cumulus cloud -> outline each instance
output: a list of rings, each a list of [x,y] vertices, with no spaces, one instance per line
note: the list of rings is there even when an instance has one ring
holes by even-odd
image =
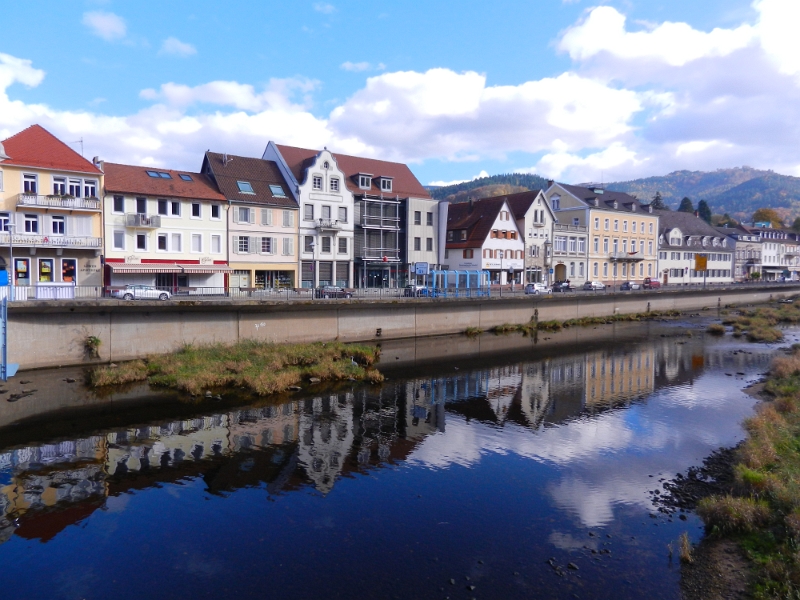
[[[374,70],[385,70],[386,66],[384,63],[378,63],[373,66],[373,64],[369,62],[356,62],[346,61],[339,67],[342,69],[347,71],[356,72],[360,72]]]
[[[124,38],[127,32],[126,24],[124,20],[114,13],[102,11],[90,11],[83,14],[82,23],[90,29],[93,34],[107,41],[113,41]]]
[[[325,14],[331,14],[335,12],[336,8],[332,4],[321,2],[313,3],[313,7],[315,11]]]
[[[162,44],[160,51],[161,54],[172,55],[182,57],[187,57],[196,54],[197,52],[196,48],[191,44],[185,43],[174,37],[168,37]]]
[[[455,185],[482,178],[489,177],[489,173],[485,170],[483,170],[477,175],[476,175],[470,179],[466,179],[447,181],[432,181],[427,185],[436,186],[446,186]]]

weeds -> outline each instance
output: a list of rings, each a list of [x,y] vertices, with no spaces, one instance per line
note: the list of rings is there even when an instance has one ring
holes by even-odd
[[[706,332],[710,334],[719,336],[724,334],[726,330],[725,329],[724,325],[716,323],[710,325],[706,328]]]
[[[681,562],[687,564],[693,562],[692,551],[692,547],[688,537],[688,532],[683,532],[679,538],[679,557]]]
[[[100,358],[99,349],[101,345],[102,341],[98,336],[90,335],[85,338],[84,343],[84,347],[86,351],[90,358]]]
[[[469,337],[475,337],[480,336],[483,332],[483,330],[478,327],[467,327],[465,331],[464,332],[465,335]]]

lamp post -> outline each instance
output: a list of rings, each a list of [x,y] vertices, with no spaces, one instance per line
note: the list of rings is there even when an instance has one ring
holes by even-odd
[[[13,257],[13,230],[16,225],[9,220],[7,223],[9,239],[9,250],[10,254],[9,263],[9,274],[10,278],[9,289],[9,301],[15,301],[15,280],[14,275],[15,273]]]

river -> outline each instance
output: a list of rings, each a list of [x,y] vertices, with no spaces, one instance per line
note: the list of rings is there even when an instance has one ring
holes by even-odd
[[[483,335],[472,343],[492,351],[451,353],[439,361],[421,351],[433,343],[455,349],[465,338],[386,344],[380,366],[390,379],[381,386],[360,385],[314,390],[266,401],[231,399],[199,401],[137,389],[113,404],[69,381],[81,407],[19,420],[0,429],[0,583],[18,598],[539,598],[678,599],[680,566],[668,549],[685,530],[694,542],[703,535],[697,516],[658,513],[649,493],[716,450],[743,439],[742,420],[751,414],[756,400],[742,390],[766,370],[777,347],[704,335],[702,321],[611,325],[564,334],[561,344],[512,336]],[[64,381],[63,372],[20,375],[34,381],[10,386],[47,388],[45,379]],[[11,411],[35,401],[35,394],[1,406]]]

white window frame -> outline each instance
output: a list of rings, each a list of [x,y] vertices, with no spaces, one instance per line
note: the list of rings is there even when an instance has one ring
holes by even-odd
[[[202,253],[203,249],[203,245],[202,240],[203,236],[199,233],[191,233],[190,236],[190,253]],[[195,240],[199,240],[199,247],[195,250]]]
[[[202,204],[199,202],[191,202],[191,209],[190,218],[194,220],[202,220]],[[198,214],[194,215],[196,206]]]
[[[65,216],[55,215],[51,217],[51,234],[57,236],[62,236],[67,235],[66,218]],[[56,224],[60,222],[62,231],[56,233]]]
[[[66,177],[52,177],[53,194],[62,196],[66,195]]]
[[[32,173],[22,173],[22,185],[21,189],[23,194],[33,195],[37,195],[39,190],[38,174]],[[32,183],[33,191],[26,189],[26,184]]]
[[[183,234],[179,232],[171,232],[169,240],[169,252],[183,252]],[[175,242],[176,238],[178,241],[178,249],[175,248]]]
[[[97,198],[98,181],[94,180],[90,180],[84,179],[83,185],[84,191],[84,196],[82,197],[89,198]],[[93,193],[89,194],[89,187],[93,188]]]
[[[348,249],[349,245],[348,242],[348,238],[344,237],[339,237],[337,247],[337,254],[348,254]],[[342,247],[344,244],[344,248]]]
[[[272,255],[276,253],[276,238],[268,236],[264,236],[260,238],[259,249],[260,254],[268,255]]]
[[[290,237],[284,237],[282,244],[282,256],[294,256],[294,250],[293,245],[294,239]]]
[[[290,227],[288,228],[294,227],[294,211],[284,209],[282,212],[282,226],[285,227]]]
[[[333,192],[339,192],[340,190],[339,183],[339,179],[335,177],[334,177],[330,179],[330,191]]]
[[[169,247],[170,238],[168,233],[156,233],[156,246],[155,251],[158,253],[164,253],[169,252],[170,245]],[[160,239],[164,239],[164,248],[159,248]]]
[[[148,238],[149,236],[145,233],[135,233],[135,249],[138,251],[148,251]],[[144,246],[142,247],[139,246],[139,242],[140,236],[144,241]]]
[[[323,177],[320,175],[312,175],[312,190],[317,191],[323,191]]]
[[[221,242],[222,236],[220,235],[211,235],[211,246],[210,250],[212,254],[221,254],[222,252]],[[215,241],[217,248],[215,251]]]
[[[392,190],[392,179],[388,178],[381,178],[381,191],[384,192],[391,192]]]
[[[365,175],[359,175],[359,188],[368,190],[371,189],[371,183],[372,177]]]
[[[112,230],[112,244],[114,250],[120,250],[124,251],[126,247],[126,236],[124,230]],[[118,238],[116,236],[120,233],[122,242],[120,246],[117,245]]]
[[[182,212],[181,205],[181,201],[170,201],[168,209],[169,209],[169,215],[173,217],[180,217]]]
[[[314,221],[314,204],[305,203],[303,207],[303,221]]]
[[[222,207],[218,204],[212,204],[210,210],[210,220],[221,220]],[[216,218],[214,215],[215,211],[217,214]]]
[[[39,216],[36,214],[24,214],[24,233],[31,233],[36,234],[40,233],[39,222]]]

